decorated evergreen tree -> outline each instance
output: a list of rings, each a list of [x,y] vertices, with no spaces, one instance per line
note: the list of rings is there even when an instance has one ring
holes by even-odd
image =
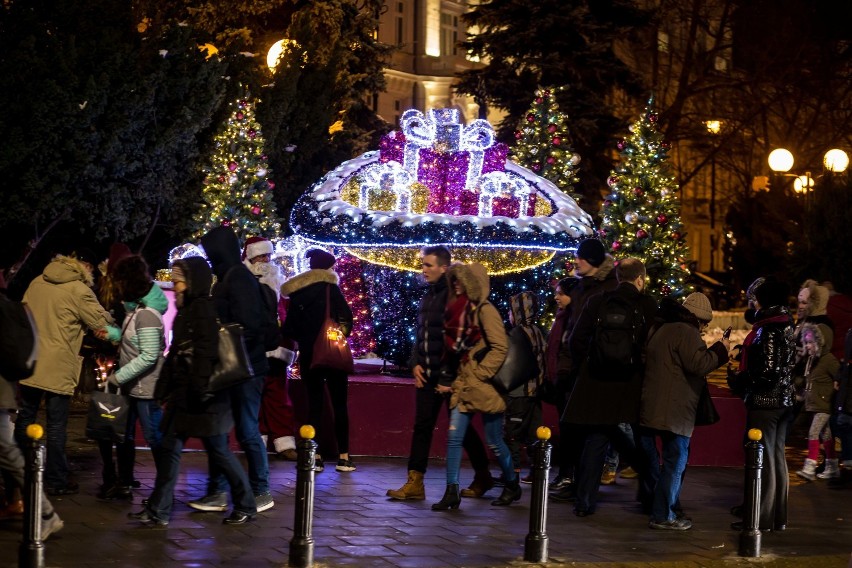
[[[576,174],[576,167],[580,160],[580,156],[573,152],[570,146],[566,115],[561,112],[555,96],[562,89],[550,87],[537,90],[533,102],[524,118],[520,120],[515,135],[516,143],[512,150],[512,157],[516,162],[555,184],[558,188],[575,199],[579,199],[574,193],[574,184],[579,181]]]
[[[214,150],[209,163],[204,169],[203,205],[194,218],[193,240],[197,240],[209,230],[221,225],[231,226],[242,240],[250,236],[276,237],[280,230],[273,197],[274,182],[268,179],[269,170],[260,126],[255,118],[254,103],[247,94],[230,103],[232,111],[227,121],[215,137]]]
[[[622,162],[611,174],[607,181],[611,191],[603,203],[603,218],[599,231],[601,238],[610,248],[614,256],[638,258],[644,262],[649,276],[646,290],[655,297],[671,295],[678,297],[688,291],[684,281],[688,273],[684,262],[688,252],[680,212],[678,188],[666,162],[669,145],[664,141],[656,125],[658,118],[651,101],[640,119],[630,126],[630,136],[618,142]]]

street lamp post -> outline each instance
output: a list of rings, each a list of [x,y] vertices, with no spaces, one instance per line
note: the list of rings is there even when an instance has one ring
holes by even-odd
[[[715,159],[716,148],[714,143],[712,150],[711,159],[710,202],[710,243],[711,247],[710,268],[710,273],[715,272],[715,264],[718,239],[715,228],[716,208],[716,157]],[[719,134],[723,123],[719,120],[709,120],[704,123],[708,132],[714,136]]]

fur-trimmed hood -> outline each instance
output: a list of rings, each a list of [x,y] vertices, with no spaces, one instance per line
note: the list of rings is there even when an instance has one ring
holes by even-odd
[[[599,266],[597,271],[591,278],[602,281],[606,279],[615,268],[615,260],[610,254],[606,254],[603,263]]]
[[[94,283],[93,275],[80,260],[72,257],[61,255],[57,255],[47,266],[43,272],[43,277],[45,281],[54,284],[61,284],[73,281],[79,281],[84,282],[87,286],[92,287]]]
[[[286,281],[281,285],[280,292],[281,296],[288,297],[299,290],[316,283],[325,283],[339,285],[339,276],[334,272],[329,269],[311,269],[293,277]]]
[[[453,263],[449,269],[449,277],[451,284],[454,278],[460,281],[469,300],[475,305],[487,300],[490,290],[490,279],[484,266],[478,263],[465,264],[459,263]]]

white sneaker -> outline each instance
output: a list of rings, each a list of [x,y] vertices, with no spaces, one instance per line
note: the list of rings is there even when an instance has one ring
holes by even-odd
[[[272,497],[270,493],[262,493],[264,494],[255,495],[257,512],[259,513],[266,511],[270,509],[274,506],[274,502]]]
[[[47,518],[42,518],[42,541],[47,540],[50,535],[59,531],[64,527],[64,523],[55,511]]]

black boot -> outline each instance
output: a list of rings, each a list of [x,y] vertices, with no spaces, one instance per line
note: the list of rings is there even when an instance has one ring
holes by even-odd
[[[512,482],[506,483],[500,497],[491,502],[491,506],[507,506],[516,501],[520,500],[522,492],[517,476]]]
[[[448,484],[446,487],[445,493],[440,502],[436,503],[431,506],[432,510],[439,510],[456,509],[460,506],[461,498],[459,492],[459,484]]]

